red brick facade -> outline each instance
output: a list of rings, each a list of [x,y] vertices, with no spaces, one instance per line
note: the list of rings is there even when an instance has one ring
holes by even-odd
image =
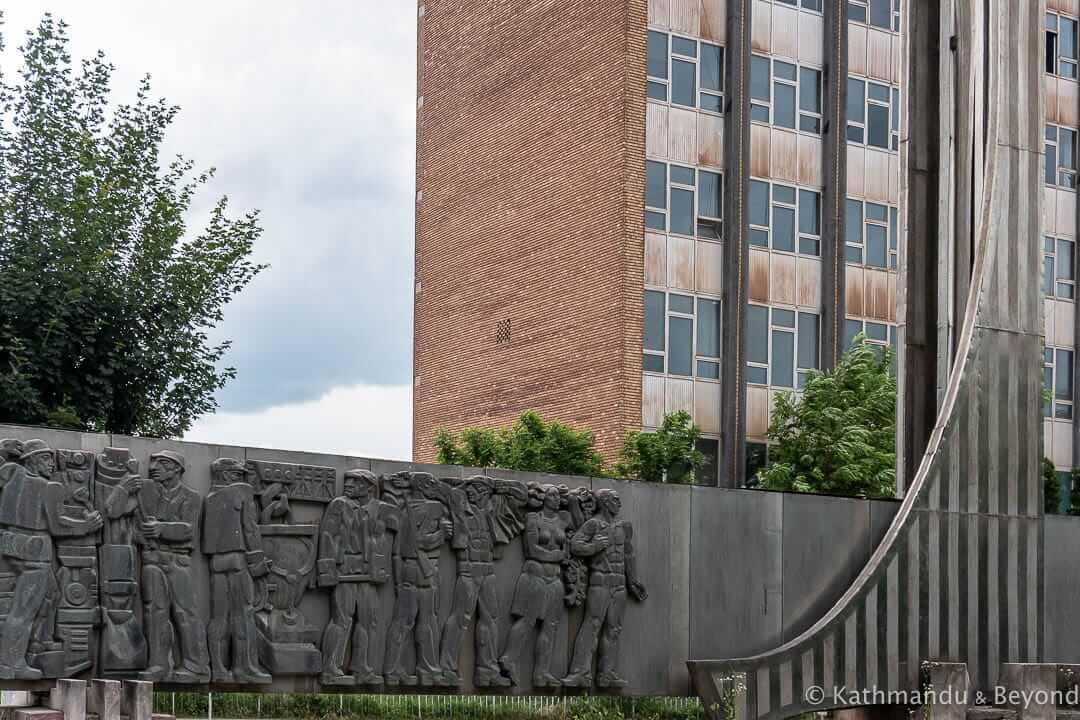
[[[613,460],[626,430],[640,428],[644,157],[646,0],[426,0],[418,20],[417,176],[413,459],[426,462],[434,456],[432,441],[437,428],[508,425],[523,409],[596,431],[599,450]],[[497,326],[508,319],[510,341],[497,343]]]

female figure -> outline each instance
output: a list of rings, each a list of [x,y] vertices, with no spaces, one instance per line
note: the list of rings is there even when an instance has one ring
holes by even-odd
[[[532,684],[537,687],[559,686],[560,680],[551,673],[550,663],[556,634],[566,615],[564,604],[563,564],[568,558],[568,537],[569,517],[560,511],[562,500],[559,488],[547,484],[542,489],[542,508],[527,514],[523,541],[525,561],[516,585],[511,612],[515,620],[508,637],[506,648],[500,659],[500,664],[515,686],[520,685],[520,656],[527,634],[539,624],[540,629],[536,642]]]

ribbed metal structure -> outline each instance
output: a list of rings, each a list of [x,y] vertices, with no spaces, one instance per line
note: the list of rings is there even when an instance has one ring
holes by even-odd
[[[974,690],[993,687],[1003,662],[1036,662],[1042,657],[1042,498],[1039,465],[1042,454],[1041,386],[1043,333],[1040,288],[1040,193],[1042,141],[1042,33],[1045,0],[949,0],[941,3],[904,3],[910,12],[941,11],[941,63],[954,63],[958,52],[980,68],[978,88],[942,83],[939,98],[910,98],[908,106],[970,116],[971,135],[942,143],[938,165],[952,164],[957,177],[940,192],[971,195],[971,267],[953,271],[956,283],[970,283],[955,357],[927,449],[892,526],[853,585],[824,617],[795,640],[763,655],[739,659],[689,662],[694,686],[712,712],[721,714],[724,702],[735,702],[735,717],[778,718],[845,704],[833,691],[917,689],[922,660],[966,661]],[[807,703],[806,690],[815,685],[826,690],[823,702]],[[908,73],[919,72],[918,62],[912,62]],[[958,154],[971,160],[955,164]]]

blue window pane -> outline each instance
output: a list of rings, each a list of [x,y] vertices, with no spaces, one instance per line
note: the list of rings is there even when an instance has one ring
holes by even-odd
[[[1058,42],[1059,56],[1070,59],[1077,59],[1077,21],[1061,16],[1060,21]]]
[[[690,57],[697,57],[697,41],[676,36],[672,36],[672,53]]]
[[[844,335],[844,346],[849,347],[853,345],[855,338],[862,330],[862,322],[857,320],[845,320]]]
[[[820,367],[819,360],[820,355],[819,346],[819,317],[814,313],[800,312],[798,318],[798,368],[803,369],[816,369]]]
[[[888,149],[890,133],[889,126],[889,111],[887,107],[875,105],[868,105],[868,120],[867,124],[868,136],[868,144],[879,148]]]
[[[775,202],[783,203],[787,204],[794,205],[796,201],[796,193],[795,188],[778,184],[773,184],[773,198]]]
[[[751,57],[750,80],[751,84],[750,89],[751,98],[768,102],[770,101],[770,90],[771,78],[770,63],[769,59],[755,55]]]
[[[778,387],[793,387],[794,375],[794,333],[786,331],[774,330],[772,334],[772,348],[770,365],[771,373],[771,385]]]
[[[867,240],[866,243],[867,259],[866,261],[868,265],[884,268],[887,267],[888,256],[887,245],[888,241],[886,228],[876,225],[866,225]]]
[[[693,314],[694,308],[694,297],[672,293],[668,297],[668,307],[670,311],[686,314]]]
[[[1046,157],[1045,164],[1045,173],[1044,180],[1047,185],[1056,185],[1057,168],[1056,149],[1054,145],[1047,143],[1045,146],[1045,153]]]
[[[875,203],[867,202],[866,205],[866,215],[868,219],[883,222],[887,221],[888,211],[887,206]]]
[[[665,84],[652,81],[647,81],[647,97],[653,99],[663,101],[667,101],[667,87]]]
[[[848,262],[860,264],[863,262],[863,251],[861,246],[846,245],[845,260]]]
[[[650,211],[646,211],[645,216],[645,224],[647,228],[662,231],[667,231],[666,222],[666,217],[663,213]]]
[[[702,217],[715,218],[721,217],[721,182],[719,174],[703,170],[698,172],[698,215]]]
[[[751,180],[749,192],[749,220],[752,225],[768,226],[769,222],[769,211],[768,211],[770,191],[768,183],[755,180]]]
[[[694,191],[675,188],[671,188],[670,232],[685,235],[693,235],[695,222],[694,211]]]
[[[680,60],[672,60],[672,69],[671,96],[673,103],[689,107],[696,107],[697,92],[696,87],[696,64]]]
[[[697,377],[707,379],[719,379],[719,363],[711,361],[697,360]]]
[[[670,165],[670,177],[672,183],[686,185],[695,185],[695,169],[676,165]]]
[[[702,89],[721,91],[723,87],[723,50],[718,46],[702,42],[702,50],[700,66],[701,84]]]
[[[720,357],[720,305],[718,301],[699,298],[697,302],[697,355],[708,357]]]
[[[758,229],[751,229],[749,241],[751,245],[766,248],[769,246],[769,236],[767,231]]]
[[[1066,350],[1056,350],[1055,373],[1055,399],[1070,401],[1073,399],[1073,384],[1072,380],[1073,372],[1073,355],[1072,351]]]
[[[792,64],[777,60],[773,64],[773,72],[775,77],[787,80],[794,81],[796,80],[796,66]]]
[[[662,373],[664,372],[664,357],[660,355],[643,354],[642,359],[642,366],[644,371]]]
[[[821,73],[817,70],[806,68],[800,68],[799,93],[799,106],[801,110],[817,113],[821,113]]]
[[[863,128],[849,124],[846,134],[846,139],[850,142],[861,144],[864,142],[864,133]]]
[[[774,206],[773,211],[772,234],[772,247],[777,250],[795,252],[795,209],[778,206]]]
[[[1044,257],[1043,262],[1042,281],[1043,293],[1048,296],[1053,296],[1055,284],[1054,277],[1054,261],[1053,257]]]
[[[796,116],[795,103],[795,90],[794,86],[778,83],[774,83],[773,112],[773,124],[782,127],[794,129]]]
[[[773,325],[789,328],[795,328],[796,325],[795,320],[796,316],[794,311],[778,308],[773,308],[772,313],[772,321]]]
[[[700,109],[708,111],[718,113],[722,112],[722,100],[721,96],[708,94],[703,92],[700,97]]]
[[[868,339],[885,342],[888,338],[888,326],[880,323],[867,322],[865,328],[865,332]]]
[[[845,234],[846,241],[850,243],[862,244],[863,211],[863,203],[859,201],[848,199],[846,201]]]
[[[666,34],[649,30],[647,42],[647,75],[666,80],[668,76],[668,38]]]
[[[1074,245],[1072,241],[1061,239],[1057,239],[1057,273],[1056,277],[1059,279],[1070,280],[1074,279],[1074,253],[1073,249]]]
[[[667,167],[664,163],[652,161],[646,161],[646,206],[664,209],[668,206],[666,200],[667,190]]]
[[[674,317],[669,317],[668,371],[668,373],[673,375],[692,376],[692,328],[693,322],[690,318]]]
[[[765,307],[749,304],[747,314],[747,362],[766,364],[768,360],[768,324],[769,310]]]
[[[799,189],[799,229],[801,233],[811,234],[816,235],[820,234],[820,194],[814,191]]]
[[[891,6],[890,0],[870,0],[869,5],[869,23],[877,27],[890,30],[892,26],[892,21]]]
[[[865,100],[864,95],[866,82],[849,77],[848,82],[847,108],[848,120],[861,123],[865,121]]]
[[[643,343],[644,349],[662,352],[665,348],[664,343],[665,300],[663,292],[646,291],[644,299],[644,334]]]
[[[768,107],[756,104],[751,105],[750,119],[753,121],[765,123],[770,122],[770,112]]]
[[[848,3],[848,18],[853,21],[862,23],[866,23],[866,8],[860,5],[857,5],[853,3]]]
[[[767,368],[761,367],[749,366],[747,369],[747,383],[763,385],[767,384]]]

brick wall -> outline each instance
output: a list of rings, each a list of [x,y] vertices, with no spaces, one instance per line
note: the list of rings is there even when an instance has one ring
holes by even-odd
[[[418,21],[418,50],[417,179],[413,453],[418,462],[433,458],[432,439],[437,428],[507,424],[525,409],[597,431],[599,450],[613,459],[626,429],[641,427],[642,215],[645,99],[644,90],[646,0],[428,0]],[[497,323],[510,320],[510,343],[497,343]]]

